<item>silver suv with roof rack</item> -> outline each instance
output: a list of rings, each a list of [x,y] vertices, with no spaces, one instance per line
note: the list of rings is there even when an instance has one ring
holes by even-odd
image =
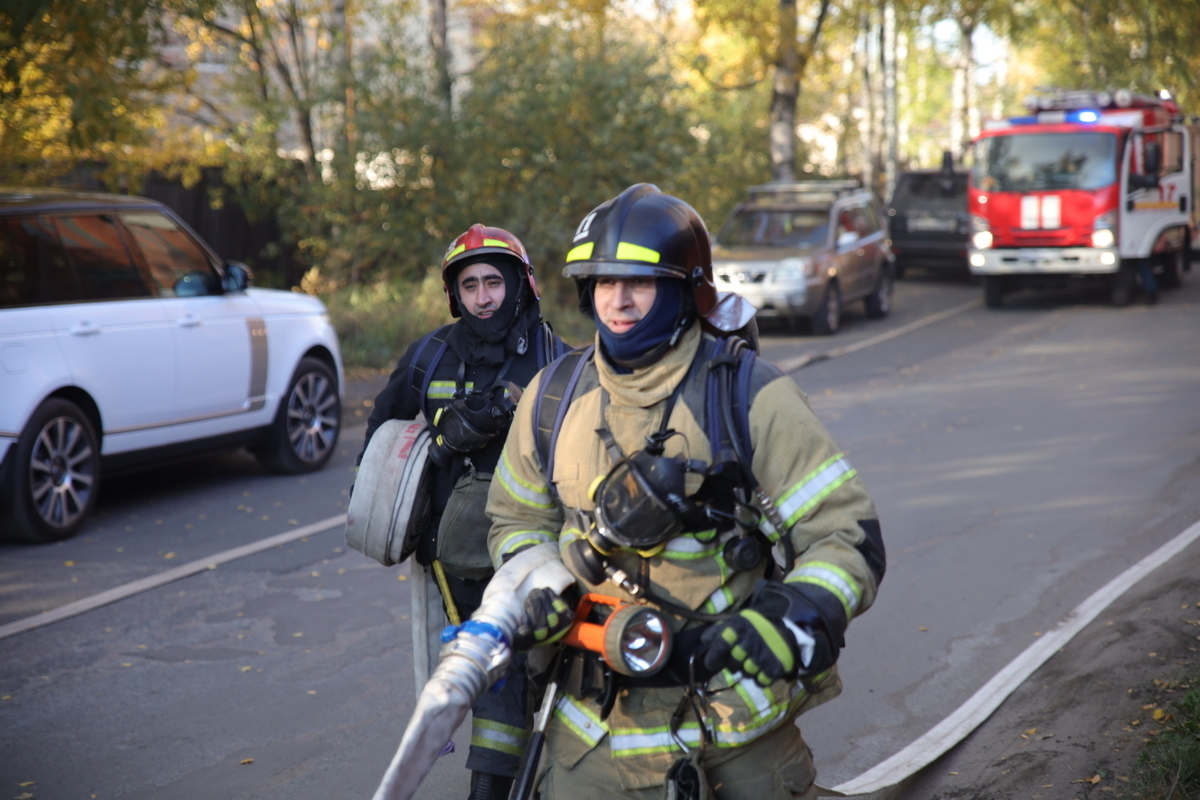
[[[737,205],[718,233],[712,257],[718,289],[738,293],[758,308],[757,317],[808,321],[814,333],[826,336],[840,328],[843,309],[849,303],[862,299],[867,317],[884,317],[891,310],[893,285],[892,254],[876,199],[856,181],[820,181],[779,182],[749,187],[746,200]]]

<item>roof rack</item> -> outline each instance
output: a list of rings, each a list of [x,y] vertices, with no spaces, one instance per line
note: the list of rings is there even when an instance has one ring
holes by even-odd
[[[864,190],[859,180],[818,180],[816,181],[781,181],[748,187],[747,192],[749,202],[756,204],[765,204],[773,202],[816,202],[827,201],[848,194]]]

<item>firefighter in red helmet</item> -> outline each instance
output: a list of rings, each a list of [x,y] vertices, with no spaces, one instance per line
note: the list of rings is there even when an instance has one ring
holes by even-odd
[[[363,452],[375,431],[388,419],[415,419],[420,412],[437,433],[431,452],[430,507],[415,559],[435,576],[449,620],[466,620],[476,609],[493,570],[486,543],[490,522],[484,514],[489,484],[498,462],[519,394],[540,368],[569,349],[541,318],[535,274],[522,242],[504,229],[474,224],[451,243],[440,266],[443,284],[453,321],[410,344],[375,403],[367,424]],[[522,665],[516,663],[501,691],[485,693],[473,707],[472,739],[467,765],[472,772],[470,800],[506,800],[526,739],[526,682]]]

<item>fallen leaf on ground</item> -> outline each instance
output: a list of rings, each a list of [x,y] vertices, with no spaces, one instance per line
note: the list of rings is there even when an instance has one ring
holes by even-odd
[[[252,758],[247,758],[249,759],[244,759],[240,761],[241,766],[242,765],[248,765],[254,763],[254,759]]]

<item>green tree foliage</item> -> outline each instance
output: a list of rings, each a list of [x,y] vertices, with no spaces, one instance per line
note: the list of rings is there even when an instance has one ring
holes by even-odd
[[[1045,3],[1028,16],[1032,24],[1018,39],[1025,57],[1038,64],[1040,84],[1084,88],[1129,88],[1149,94],[1165,87],[1175,95],[1185,113],[1200,114],[1200,50],[1196,45],[1196,35],[1200,28],[1200,4],[1193,2],[1163,2],[1156,0],[1074,0],[1060,4]]]
[[[178,9],[184,0],[6,0],[0,7],[0,183],[39,184],[67,171],[82,159],[102,160],[148,143],[153,129],[163,123],[157,96],[171,88],[174,76],[154,68],[170,12]],[[199,10],[208,8],[208,0],[188,0]]]

